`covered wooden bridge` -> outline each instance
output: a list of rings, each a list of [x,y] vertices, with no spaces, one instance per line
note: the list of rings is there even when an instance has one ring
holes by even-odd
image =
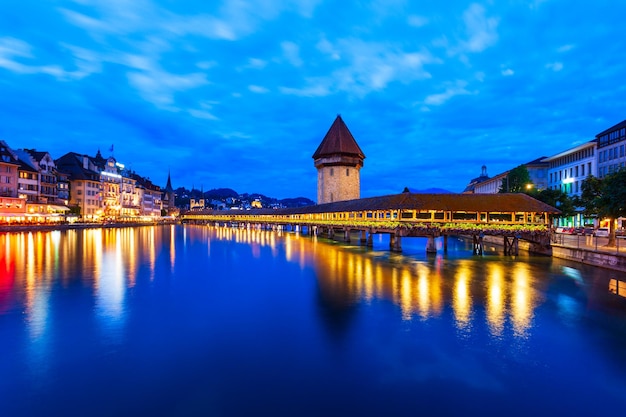
[[[372,246],[372,234],[387,232],[390,236],[390,250],[401,251],[401,237],[425,237],[429,238],[427,252],[436,252],[434,238],[444,236],[444,250],[447,246],[447,237],[451,235],[472,236],[475,250],[482,253],[482,239],[485,235],[502,237],[506,254],[517,254],[519,239],[530,242],[529,251],[549,254],[551,216],[561,211],[525,194],[424,194],[404,192],[400,194],[343,201],[296,208],[239,210],[211,210],[189,211],[181,213],[181,221],[188,223],[204,223],[288,228],[313,234],[326,233],[331,237],[342,232],[345,240],[349,241],[352,232],[360,232],[360,241]]]

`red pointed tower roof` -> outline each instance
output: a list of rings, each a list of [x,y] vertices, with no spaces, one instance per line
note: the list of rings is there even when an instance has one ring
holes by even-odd
[[[355,156],[364,160],[365,155],[356,142],[348,128],[339,114],[335,120],[317,149],[313,155],[313,159],[318,159],[326,156],[337,155],[344,155]]]

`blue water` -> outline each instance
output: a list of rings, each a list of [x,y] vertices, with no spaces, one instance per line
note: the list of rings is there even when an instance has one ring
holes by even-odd
[[[403,255],[388,253],[385,238],[375,238],[374,249],[286,233],[193,226],[157,226],[151,227],[8,234],[0,235],[0,416],[444,416],[579,416],[622,415],[626,407],[626,299],[610,289],[626,280],[625,274],[544,257],[503,257],[492,247],[482,256],[473,256],[468,243],[450,238],[448,253],[427,256],[423,239],[403,239]]]

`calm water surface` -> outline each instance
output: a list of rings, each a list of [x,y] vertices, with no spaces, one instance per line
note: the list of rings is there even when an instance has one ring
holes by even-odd
[[[441,415],[520,416],[617,416],[626,414],[626,299],[617,295],[626,275],[544,257],[505,258],[490,250],[483,256],[472,256],[470,245],[451,239],[448,253],[426,256],[424,239],[403,240],[404,255],[387,253],[388,242],[377,238],[374,250],[287,233],[194,226],[160,226],[152,227],[9,234],[0,234],[0,416],[437,416]]]

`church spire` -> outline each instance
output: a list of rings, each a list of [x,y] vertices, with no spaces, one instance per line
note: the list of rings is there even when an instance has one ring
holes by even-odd
[[[168,174],[167,183],[164,191],[169,192],[173,192],[174,190],[171,184],[171,181],[170,170],[168,170]]]

